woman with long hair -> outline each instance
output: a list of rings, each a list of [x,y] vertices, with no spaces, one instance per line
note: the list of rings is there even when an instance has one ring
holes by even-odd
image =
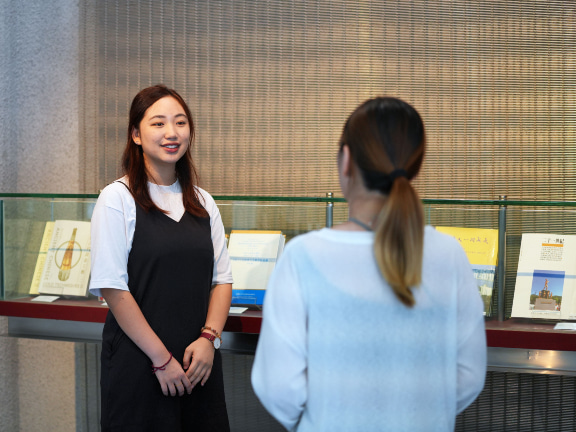
[[[482,390],[486,371],[486,345],[482,303],[471,267],[463,250],[456,240],[425,225],[422,204],[411,182],[419,172],[425,152],[425,130],[421,117],[411,105],[393,97],[378,97],[361,104],[346,120],[339,145],[338,174],[342,192],[349,205],[349,220],[340,225],[304,234],[289,242],[270,280],[263,308],[263,322],[252,372],[252,384],[257,395],[268,411],[288,430],[321,432],[326,431],[453,431],[456,415],[467,407]]]
[[[191,154],[194,135],[194,123],[188,106],[177,92],[161,84],[141,90],[134,98],[130,108],[126,147],[121,160],[125,176],[105,187],[99,197],[92,216],[92,262],[90,292],[104,298],[110,308],[103,331],[101,390],[101,425],[103,431],[229,431],[224,394],[221,357],[218,349],[231,301],[231,270],[220,213],[212,197],[198,186],[198,178]]]

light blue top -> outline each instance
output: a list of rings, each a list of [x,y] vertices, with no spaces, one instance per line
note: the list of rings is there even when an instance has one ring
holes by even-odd
[[[252,373],[252,383],[257,396],[269,412],[289,430],[321,432],[378,431],[453,431],[456,415],[472,402],[483,388],[486,370],[486,347],[483,306],[471,267],[461,246],[451,237],[426,226],[422,286],[413,290],[417,305],[409,309],[399,301],[379,272],[373,253],[373,233],[325,229],[300,236],[289,242],[270,280],[263,308],[264,318]]]

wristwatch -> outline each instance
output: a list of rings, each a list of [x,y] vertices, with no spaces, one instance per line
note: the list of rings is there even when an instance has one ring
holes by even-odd
[[[206,332],[202,332],[200,336],[205,338],[212,342],[213,345],[215,349],[219,349],[221,345],[221,338],[214,335],[210,333]]]

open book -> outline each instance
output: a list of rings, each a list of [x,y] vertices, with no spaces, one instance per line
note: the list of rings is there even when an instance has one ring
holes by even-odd
[[[518,317],[556,319],[576,319],[576,235],[532,234],[525,233],[522,237],[511,317]]]
[[[230,235],[228,246],[231,262],[232,275],[234,280],[233,289],[232,304],[258,306],[262,306],[268,280],[284,248],[285,238],[280,231],[249,231],[233,230]]]
[[[498,230],[491,229],[469,228],[445,227],[435,227],[439,231],[448,234],[452,236],[459,241],[467,255],[469,261],[472,267],[484,304],[484,315],[489,314],[493,290],[498,254]]]
[[[90,273],[90,222],[63,220],[58,220],[47,223],[31,288],[31,294],[46,294],[62,296],[87,296],[88,284]]]

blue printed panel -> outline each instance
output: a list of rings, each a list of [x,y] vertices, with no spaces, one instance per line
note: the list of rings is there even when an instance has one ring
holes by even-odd
[[[265,292],[265,290],[236,289],[233,289],[232,294],[232,304],[236,304],[255,305],[261,306],[263,303]]]

